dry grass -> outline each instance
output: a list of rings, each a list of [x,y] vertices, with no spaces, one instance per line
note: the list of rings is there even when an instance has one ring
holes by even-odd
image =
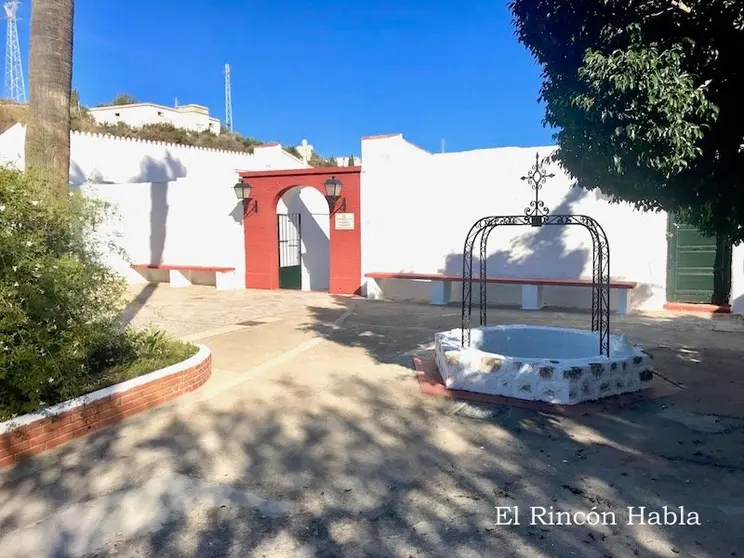
[[[96,122],[85,107],[73,107],[71,115],[71,129],[75,131],[105,134],[114,136],[162,142],[231,151],[252,153],[255,146],[264,145],[264,141],[223,130],[218,136],[208,131],[195,132],[175,127],[169,124],[151,124],[136,128],[121,123],[113,125],[103,125]],[[3,98],[0,102],[0,134],[17,123],[25,124],[28,105],[16,103]],[[335,160],[325,158],[314,153],[309,165],[316,167],[336,166]],[[296,157],[300,156],[295,147],[288,146],[283,149]]]
[[[25,124],[28,105],[26,104],[20,104],[5,100],[0,100],[0,133],[4,132],[18,122]]]

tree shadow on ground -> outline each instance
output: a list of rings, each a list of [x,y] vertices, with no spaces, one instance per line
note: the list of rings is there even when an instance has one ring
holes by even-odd
[[[0,538],[3,548],[32,555],[45,538],[63,555],[73,547],[82,555],[115,549],[147,556],[598,556],[727,555],[743,543],[735,511],[744,492],[744,458],[736,449],[744,440],[733,418],[723,432],[701,431],[662,416],[657,400],[573,418],[502,407],[461,406],[421,398],[410,368],[395,364],[397,358],[452,320],[443,310],[424,306],[374,303],[339,297],[338,302],[354,309],[345,322],[333,328],[339,309],[310,308],[310,318],[299,326],[326,339],[323,352],[310,351],[269,374],[205,400],[186,400],[177,408],[155,409],[2,473],[4,489],[0,491]],[[694,320],[657,321],[638,317],[622,326],[653,346],[670,346],[656,355],[658,369],[734,366],[744,353],[732,348],[734,333],[702,331]],[[657,510],[665,504],[699,512],[704,526],[627,526],[627,505]],[[530,506],[569,511],[615,512],[616,525],[529,525]],[[497,525],[499,506],[519,507],[523,517],[519,525]],[[570,322],[565,316],[545,313],[542,318]],[[700,345],[696,353],[682,352],[693,344]],[[25,538],[8,534],[23,527]]]

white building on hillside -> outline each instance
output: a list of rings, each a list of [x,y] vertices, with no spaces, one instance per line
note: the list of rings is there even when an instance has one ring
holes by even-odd
[[[146,124],[169,123],[176,127],[200,132],[208,130],[216,134],[220,133],[221,125],[220,120],[209,116],[209,108],[200,105],[192,104],[171,107],[150,103],[135,103],[137,104],[103,106],[89,109],[90,113],[99,124],[114,124],[121,122],[133,127],[140,127]]]

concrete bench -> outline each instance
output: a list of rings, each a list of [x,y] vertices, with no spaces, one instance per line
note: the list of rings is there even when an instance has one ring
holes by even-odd
[[[548,286],[573,287],[592,287],[592,281],[583,279],[557,279],[535,278],[501,277],[487,277],[484,282],[494,284],[522,285],[521,308],[525,310],[537,310],[543,308],[542,297],[543,287]],[[462,277],[458,275],[407,273],[374,272],[365,274],[366,279],[399,279],[431,282],[431,305],[447,305],[451,300],[452,283],[462,281]],[[610,289],[619,290],[617,314],[627,314],[630,309],[630,291],[637,286],[636,282],[614,280],[610,282]],[[367,289],[367,298],[373,299],[379,297],[374,288],[370,289],[368,284]],[[473,277],[473,283],[480,283],[480,277]]]
[[[169,284],[174,287],[184,287],[192,285],[191,273],[198,272],[215,273],[215,285],[218,290],[232,289],[236,288],[235,267],[178,265],[154,264],[131,264],[131,268],[142,271],[151,270],[169,271]]]

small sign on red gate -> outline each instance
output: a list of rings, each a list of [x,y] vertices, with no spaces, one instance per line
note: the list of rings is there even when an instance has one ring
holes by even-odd
[[[337,213],[335,216],[335,230],[354,230],[355,226],[354,213]]]

